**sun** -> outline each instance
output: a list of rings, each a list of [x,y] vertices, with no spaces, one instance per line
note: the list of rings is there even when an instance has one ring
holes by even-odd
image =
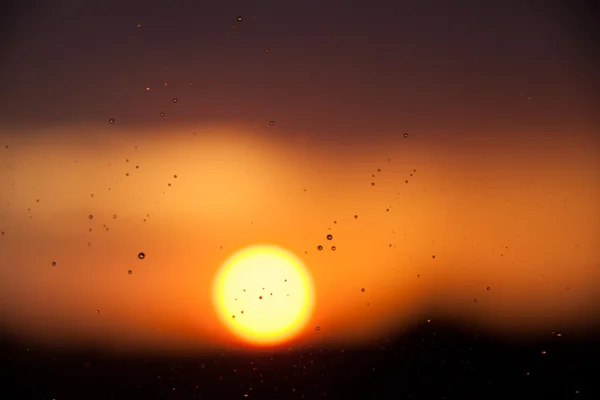
[[[213,290],[213,299],[217,313],[224,324],[234,335],[249,343],[257,345],[276,345],[291,339],[302,330],[310,318],[314,303],[314,292],[312,280],[308,271],[300,259],[290,252],[279,247],[268,245],[256,245],[239,251],[226,260],[216,275]]]

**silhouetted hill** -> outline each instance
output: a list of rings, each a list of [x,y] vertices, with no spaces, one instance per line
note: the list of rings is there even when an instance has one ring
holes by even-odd
[[[364,348],[334,349],[314,347],[309,349],[276,354],[191,354],[186,356],[128,355],[126,351],[119,354],[104,354],[100,352],[80,350],[65,352],[47,349],[28,349],[14,339],[3,341],[0,371],[3,382],[3,399],[65,400],[71,399],[353,399],[593,399],[600,394],[595,383],[600,348],[597,342],[564,335],[518,343],[491,339],[451,324],[438,322],[419,325],[389,338],[383,338]]]

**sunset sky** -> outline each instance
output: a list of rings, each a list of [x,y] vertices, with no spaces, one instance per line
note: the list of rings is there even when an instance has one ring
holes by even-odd
[[[213,279],[223,262],[241,248],[264,243],[281,247],[301,258],[315,283],[314,314],[294,343],[360,344],[417,320],[441,315],[507,336],[562,330],[589,332],[598,327],[600,268],[600,148],[597,81],[587,11],[553,1],[540,10],[530,1],[379,1],[354,4],[338,1],[128,1],[83,2],[69,1],[17,5],[3,16],[0,72],[0,320],[3,330],[40,343],[160,348],[244,348],[218,319],[212,300]]]

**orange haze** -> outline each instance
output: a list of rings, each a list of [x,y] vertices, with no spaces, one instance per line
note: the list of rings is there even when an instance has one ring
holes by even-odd
[[[412,133],[405,139],[401,132],[374,135],[370,144],[321,140],[311,135],[265,129],[257,132],[238,126],[181,128],[139,132],[107,123],[103,126],[0,132],[0,317],[8,330],[47,343],[87,343],[110,347],[120,346],[212,349],[237,345],[217,317],[211,301],[212,280],[220,265],[235,251],[253,244],[272,244],[290,250],[304,261],[314,280],[317,299],[312,320],[297,340],[299,344],[328,341],[360,344],[418,318],[426,318],[429,310],[505,335],[525,335],[546,330],[588,330],[595,321],[600,273],[600,196],[597,140],[585,135],[475,135],[449,140],[446,133]]]

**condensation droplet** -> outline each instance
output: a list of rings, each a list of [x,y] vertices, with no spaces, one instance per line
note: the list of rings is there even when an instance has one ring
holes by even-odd
[[[132,269],[128,270],[128,274],[132,274],[132,270],[130,270]]]
[[[99,314],[100,312],[101,311],[97,309],[95,312],[97,313],[95,314]]]
[[[371,186],[375,186],[375,182],[373,182],[372,181]]]
[[[52,266],[56,266],[58,264],[54,261],[50,264],[52,264]]]
[[[115,123],[115,119],[111,118],[108,120],[110,124],[114,124]]]
[[[172,101],[173,103],[177,103],[178,101],[178,99],[177,98],[173,98]]]
[[[358,215],[354,215],[354,219],[358,219]]]
[[[332,240],[333,238],[334,237],[330,234],[327,235],[327,240]]]
[[[474,303],[478,303],[478,299],[476,297],[474,300]]]
[[[488,286],[486,289],[487,289],[488,291],[492,289]]]
[[[268,49],[267,47],[265,50],[265,53],[269,53],[270,51],[269,47]]]
[[[242,22],[243,21],[243,17],[242,16],[238,16],[237,19],[238,22]]]
[[[88,218],[91,220],[92,218],[93,220],[93,215],[90,214]]]
[[[138,258],[141,260],[145,259],[145,255],[146,256],[144,252],[141,252],[138,254]]]
[[[361,292],[365,292],[365,288],[363,288],[362,287]]]
[[[316,330],[319,331],[320,330],[320,326],[316,326]]]
[[[404,138],[408,138],[408,133],[404,133]]]
[[[318,245],[317,248],[319,251],[323,250],[323,246],[322,245]]]
[[[274,121],[270,121],[269,124],[269,125],[273,126],[275,122]]]
[[[161,112],[160,115],[160,117],[164,117],[165,113],[163,112]]]
[[[335,246],[331,246],[331,250],[334,251],[336,250],[336,246],[334,245]]]

